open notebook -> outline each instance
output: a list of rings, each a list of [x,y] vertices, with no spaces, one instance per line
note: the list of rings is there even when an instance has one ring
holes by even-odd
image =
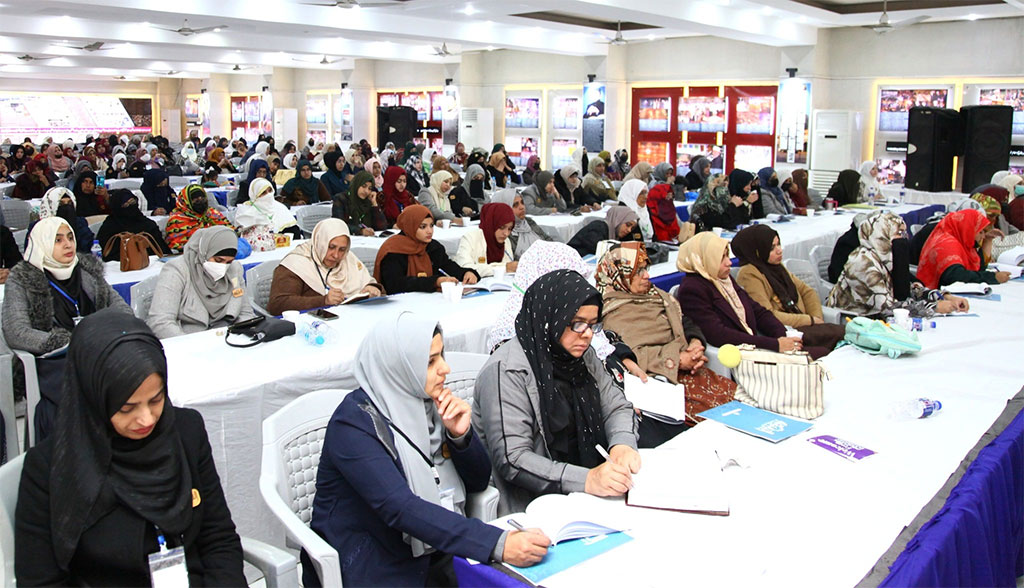
[[[634,486],[627,494],[626,502],[628,506],[711,515],[728,516],[730,512],[730,503],[721,462],[716,454],[710,450],[701,452],[665,449],[641,449],[642,465],[640,471],[633,475]]]
[[[682,423],[685,419],[685,389],[683,385],[668,383],[649,376],[646,384],[636,376],[626,373],[625,378],[625,385],[624,390],[627,400],[646,415],[660,421],[672,424]]]
[[[624,514],[621,503],[579,492],[566,495],[556,494],[543,495],[533,500],[526,508],[526,517],[527,526],[541,529],[555,544],[564,541],[607,534],[628,529],[630,525]]]

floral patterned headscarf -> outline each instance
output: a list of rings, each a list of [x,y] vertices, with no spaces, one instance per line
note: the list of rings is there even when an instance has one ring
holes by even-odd
[[[630,285],[633,278],[640,270],[649,266],[650,262],[645,246],[638,242],[628,242],[611,248],[601,259],[597,267],[595,276],[598,289],[603,295],[611,291],[630,293]],[[651,289],[655,288],[652,284]]]

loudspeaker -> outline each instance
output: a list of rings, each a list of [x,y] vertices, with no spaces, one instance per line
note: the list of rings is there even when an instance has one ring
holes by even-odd
[[[418,123],[416,110],[406,106],[378,106],[377,110],[378,120],[378,150],[383,150],[385,145],[390,141],[397,146],[403,146],[406,142],[411,141],[415,133]]]
[[[991,177],[995,172],[1008,169],[1009,165],[1013,116],[1014,110],[1010,105],[973,105],[961,107],[960,111],[965,129],[964,140],[963,173],[961,187],[964,192],[990,182]]]
[[[952,190],[952,182],[953,158],[962,152],[962,124],[960,115],[956,110],[927,107],[912,107],[909,112],[908,133],[908,148],[906,160],[906,187],[917,190],[937,192]]]

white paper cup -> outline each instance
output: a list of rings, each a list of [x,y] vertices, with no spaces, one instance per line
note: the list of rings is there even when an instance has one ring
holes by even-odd
[[[893,319],[896,324],[909,329],[910,321],[910,310],[901,308],[897,308],[893,310]]]
[[[721,237],[723,233],[724,229],[721,227],[712,227],[712,232],[717,236]]]
[[[447,301],[451,301],[453,297],[452,294],[456,286],[455,282],[442,282],[441,287],[441,291],[443,298]]]
[[[506,271],[504,267],[496,267],[493,271],[493,276],[495,280],[499,281],[503,281],[505,277]]]
[[[453,222],[449,219],[443,219],[439,222],[441,222],[441,228],[446,229],[450,228],[451,226],[451,222]]]
[[[788,328],[786,332],[786,337],[794,338],[798,339],[802,341],[803,334],[801,331],[794,329],[790,329]]]
[[[282,315],[283,319],[293,323],[297,323],[300,316],[300,312],[296,310],[283,311]]]
[[[807,207],[806,212],[806,216],[810,217],[814,216],[816,211],[812,208]]]

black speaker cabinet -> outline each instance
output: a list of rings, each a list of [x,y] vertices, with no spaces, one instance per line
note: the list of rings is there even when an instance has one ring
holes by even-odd
[[[962,191],[966,192],[984,184],[990,183],[991,176],[998,171],[1008,169],[1009,165],[1013,116],[1013,107],[1008,105],[974,105],[961,107],[960,111],[964,126],[964,146],[962,186]]]
[[[415,134],[418,123],[416,110],[410,107],[404,106],[391,107],[379,106],[377,110],[378,126],[378,150],[383,150],[388,141],[392,142],[397,146],[403,146],[406,142],[411,141]]]
[[[962,124],[960,115],[956,110],[927,107],[912,107],[909,112],[908,135],[908,148],[906,160],[906,186],[911,189],[936,192],[945,191],[952,191],[953,158],[962,152]]]

